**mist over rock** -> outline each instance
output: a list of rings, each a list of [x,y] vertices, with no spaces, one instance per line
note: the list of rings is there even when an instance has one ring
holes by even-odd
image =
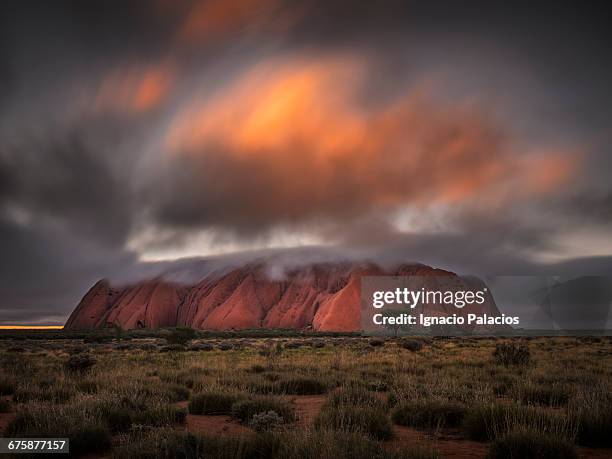
[[[383,275],[414,276],[443,276],[460,283],[462,279],[451,272],[419,264],[407,264],[385,269],[375,263],[348,261],[312,263],[277,269],[266,262],[253,262],[237,267],[216,271],[204,276],[199,282],[188,284],[166,279],[162,276],[121,287],[112,287],[107,280],[98,281],[82,299],[65,324],[67,329],[87,329],[119,326],[124,329],[143,328],[155,328],[167,326],[187,326],[199,329],[222,330],[260,328],[280,328],[311,329],[319,331],[355,331],[361,329],[360,280],[362,276]],[[482,313],[499,313],[494,303],[482,304]],[[445,314],[448,312],[431,310],[432,314]]]

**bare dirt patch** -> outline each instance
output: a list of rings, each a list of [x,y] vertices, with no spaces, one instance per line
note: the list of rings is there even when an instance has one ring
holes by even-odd
[[[303,426],[309,426],[313,424],[316,417],[320,411],[326,399],[326,395],[313,395],[311,396],[295,396],[291,397],[291,402],[296,405],[297,424]]]
[[[407,427],[394,425],[393,429],[394,433],[394,438],[386,444],[391,449],[398,450],[404,448],[413,447],[417,445],[425,449],[435,450],[444,458],[462,459],[481,458],[485,458],[488,449],[488,445],[484,443],[473,442],[469,440],[459,439],[457,435],[451,431],[443,432],[435,436],[430,434]]]
[[[612,449],[604,448],[606,449],[598,449],[592,448],[578,447],[577,450],[579,458],[590,459],[608,459],[612,458]]]
[[[230,417],[221,415],[217,416],[209,415],[196,415],[188,414],[186,420],[186,429],[189,433],[211,435],[236,436],[247,435],[253,433],[253,430],[237,422]]]

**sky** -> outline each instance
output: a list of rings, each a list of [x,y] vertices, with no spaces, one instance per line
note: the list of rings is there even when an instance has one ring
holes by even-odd
[[[120,283],[166,272],[203,274],[214,267],[269,255],[297,262],[362,257],[382,262],[420,262],[466,274],[503,275],[612,274],[612,156],[611,151],[612,62],[609,58],[610,13],[596,2],[398,1],[283,0],[7,1],[0,8],[0,324],[60,324],[96,280],[106,277]]]

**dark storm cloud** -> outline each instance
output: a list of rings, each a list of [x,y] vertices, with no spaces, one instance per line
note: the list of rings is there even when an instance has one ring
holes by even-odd
[[[560,270],[610,271],[609,257],[578,258],[551,266],[533,258],[533,253],[562,251],[555,236],[586,223],[601,230],[610,224],[612,162],[608,154],[612,64],[608,57],[610,14],[595,3],[424,2],[391,0],[383,2],[250,0],[138,1],[7,1],[0,8],[0,250],[4,258],[0,268],[0,318],[3,322],[41,318],[52,321],[66,314],[98,277],[134,279],[170,270],[179,277],[210,269],[211,261],[140,264],[125,246],[145,230],[160,231],[152,246],[178,246],[199,230],[241,242],[265,239],[280,227],[309,231],[337,247],[288,252],[288,259],[316,259],[320,255],[420,261],[465,272],[515,274]],[[388,213],[403,205],[429,224],[399,232]],[[415,104],[410,97],[423,86],[430,92],[423,103]],[[439,221],[427,211],[442,203],[446,215]],[[286,101],[279,120],[274,115],[277,100]],[[241,255],[233,261],[266,255],[258,252]],[[256,128],[246,112],[264,124]],[[406,143],[416,164],[408,164]],[[252,79],[263,68],[265,77]]]
[[[36,321],[42,318],[47,323],[61,323],[74,307],[75,303],[94,282],[110,273],[127,269],[135,263],[133,257],[120,251],[100,247],[96,244],[77,237],[71,233],[69,228],[54,229],[44,225],[24,226],[0,219],[0,241],[2,241],[2,256],[3,260],[0,264],[0,324],[6,324]]]
[[[129,190],[121,171],[113,167],[105,151],[89,144],[82,136],[84,127],[73,132],[65,133],[58,137],[54,133],[39,137],[29,137],[21,144],[0,147],[0,175],[3,179],[0,191],[0,203],[23,213],[24,218],[33,219],[32,226],[47,218],[66,231],[75,231],[95,240],[120,246],[128,232],[130,223]]]
[[[612,225],[612,190],[603,191],[595,190],[587,195],[586,193],[570,197],[566,200],[560,203],[561,210],[571,218],[577,216],[583,219],[584,223],[602,223]]]

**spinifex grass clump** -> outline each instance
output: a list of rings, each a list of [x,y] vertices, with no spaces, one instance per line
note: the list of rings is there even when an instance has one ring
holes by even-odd
[[[419,351],[423,348],[423,344],[421,341],[408,339],[404,339],[399,342],[399,346],[403,348],[404,349],[414,352],[418,352]]]
[[[521,388],[520,392],[521,401],[526,404],[541,405],[555,407],[563,406],[567,404],[573,394],[573,390],[569,385],[561,383],[543,384],[527,384]]]
[[[36,402],[41,402],[64,403],[68,401],[77,394],[76,393],[75,386],[62,381],[57,381],[55,384],[47,386],[43,385],[23,385],[17,388],[13,395],[13,400],[18,403],[26,403],[31,401]]]
[[[232,406],[231,412],[232,416],[244,423],[249,423],[254,415],[265,412],[274,411],[282,418],[285,423],[295,421],[295,412],[291,405],[280,398],[269,396],[256,396],[251,398],[235,402]]]
[[[192,414],[201,415],[205,414],[210,415],[228,415],[232,413],[232,406],[237,402],[246,398],[246,394],[238,392],[229,392],[215,389],[195,394],[189,402],[189,412]]]
[[[491,445],[487,457],[489,459],[577,459],[578,457],[575,447],[568,441],[532,431],[524,431],[507,434],[496,439]]]
[[[525,345],[510,343],[498,343],[493,353],[494,363],[506,366],[515,365],[513,366],[526,365],[530,362],[530,349]]]
[[[558,413],[542,408],[514,404],[494,402],[473,407],[468,410],[463,420],[463,428],[469,439],[480,441],[491,440],[503,435],[514,432],[518,430],[535,432],[565,439],[572,440],[575,435],[575,427],[569,418],[562,413]]]
[[[387,415],[385,410],[378,407],[366,406],[350,406],[348,405],[336,406],[329,405],[324,407],[315,420],[315,428],[321,430],[337,430],[346,432],[359,433],[366,435],[377,440],[387,440],[393,437],[392,426]]]
[[[592,386],[583,387],[569,407],[570,415],[577,425],[577,443],[581,445],[593,447],[612,447],[612,391],[608,384],[600,384]]]
[[[436,400],[421,400],[412,402],[405,402],[396,408],[392,413],[392,418],[395,423],[401,425],[422,428],[439,428],[458,427],[462,422],[465,414],[467,410],[465,406],[455,402]]]
[[[281,392],[294,395],[314,395],[327,393],[328,385],[319,379],[308,377],[292,377],[294,378],[283,379],[278,382],[278,387]]]
[[[70,356],[68,360],[65,364],[65,368],[68,372],[75,373],[84,373],[90,370],[95,364],[96,360],[86,353],[79,353]]]
[[[62,407],[58,406],[50,407],[41,405],[18,413],[16,417],[9,425],[6,430],[6,435],[10,437],[39,437],[44,438],[54,437],[70,439],[70,450],[73,455],[79,455],[93,453],[102,453],[109,450],[111,445],[111,434],[103,419],[91,416],[84,412],[80,413],[70,407]]]
[[[365,434],[371,438],[378,440],[389,440],[393,435],[392,426],[385,407],[385,401],[363,387],[351,386],[331,394],[315,421],[315,428],[319,430],[333,430]]]
[[[379,407],[381,408],[385,406],[385,400],[362,386],[352,385],[340,389],[330,394],[327,399],[326,404],[327,405],[335,407],[348,405],[349,406],[362,406]]]

